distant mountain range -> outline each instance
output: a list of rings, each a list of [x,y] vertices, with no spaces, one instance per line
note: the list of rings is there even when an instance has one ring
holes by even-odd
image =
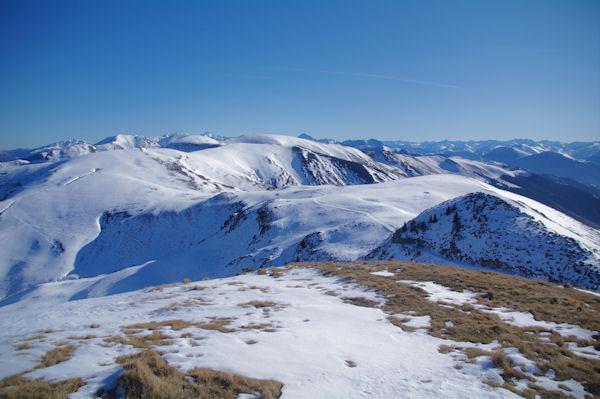
[[[301,134],[301,138],[327,143],[336,143],[366,150],[391,150],[397,152],[415,155],[447,155],[451,154],[471,157],[492,159],[497,155],[504,158],[495,160],[504,162],[513,159],[520,158],[545,152],[555,152],[579,160],[590,160],[590,158],[597,157],[600,152],[600,141],[588,142],[576,142],[568,143],[546,140],[537,141],[526,139],[502,140],[456,141],[445,140],[441,141],[409,142],[411,141],[395,140],[390,141],[373,139],[363,140],[347,140],[339,142],[331,139],[315,139],[306,134]]]
[[[285,264],[294,261],[349,261],[361,259],[404,259],[490,269],[598,289],[600,260],[600,198],[596,184],[598,178],[596,162],[575,157],[595,158],[599,143],[562,144],[519,140],[508,142],[456,142],[422,143],[355,141],[339,144],[285,136],[252,135],[235,138],[184,135],[156,137],[118,135],[94,144],[78,141],[61,142],[35,149],[4,152],[0,170],[0,293],[6,304],[34,294],[47,282],[58,281],[73,285],[72,298],[105,295],[183,279],[230,276],[246,268]]]

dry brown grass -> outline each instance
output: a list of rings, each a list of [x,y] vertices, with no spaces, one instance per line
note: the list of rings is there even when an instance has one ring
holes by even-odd
[[[165,307],[160,308],[157,310],[164,311],[175,311],[182,307],[186,308],[196,306],[204,306],[213,305],[213,303],[201,297],[191,298],[186,300],[182,302],[174,302]]]
[[[247,302],[236,305],[242,307],[246,308],[250,307],[259,308],[264,308],[273,307],[273,308],[281,306],[277,302],[269,301],[260,301],[255,300]]]
[[[207,330],[215,330],[224,333],[229,333],[237,331],[233,328],[229,328],[226,326],[230,325],[233,319],[225,317],[221,318],[214,317],[208,322],[199,322],[195,324],[196,327]]]
[[[131,330],[139,330],[144,329],[153,330],[157,330],[163,327],[168,327],[174,331],[178,331],[185,328],[194,327],[209,330],[217,330],[221,332],[226,332],[226,333],[235,331],[236,330],[225,328],[234,320],[230,318],[223,318],[211,317],[208,322],[191,322],[178,319],[177,320],[155,321],[150,322],[133,324],[122,327],[122,329]]]
[[[237,330],[226,327],[234,320],[230,318],[222,318],[212,317],[206,322],[191,322],[177,319],[177,320],[156,321],[133,324],[121,327],[121,331],[126,335],[124,336],[119,335],[105,338],[104,342],[111,344],[115,344],[130,345],[139,348],[148,349],[160,346],[171,345],[173,337],[168,335],[161,331],[164,328],[168,328],[175,332],[183,329],[192,327],[207,330],[215,330],[224,333],[229,333]],[[151,334],[141,334],[145,330],[150,330]],[[183,335],[192,336],[190,332]]]
[[[241,326],[242,329],[258,329],[262,330],[270,328],[271,328],[274,326],[270,323],[253,323],[254,322],[244,325]]]
[[[345,301],[344,302],[352,304],[356,306],[371,307],[375,307],[380,303],[363,297],[343,297],[341,298]]]
[[[402,329],[407,332],[411,332],[415,330],[416,328],[409,326],[405,325],[405,323],[410,320],[407,318],[399,318],[395,316],[388,316],[387,319],[389,321],[394,325],[401,328]]]
[[[258,275],[268,275],[274,278],[278,278],[282,276],[283,268],[269,267],[271,268],[264,268],[260,267],[260,268],[256,270]]]
[[[495,368],[502,369],[502,376],[506,381],[510,383],[513,378],[522,379],[526,379],[527,377],[513,368],[514,365],[502,350],[497,350],[489,357],[492,363]]]
[[[0,380],[0,398],[5,399],[65,399],[69,393],[73,393],[85,384],[81,379],[76,378],[55,382],[50,382],[39,380],[32,380],[24,378],[24,375],[33,370],[28,370],[21,373],[10,376]],[[40,360],[40,363],[34,369],[44,368],[49,367],[67,360],[71,358],[75,349],[75,346],[65,346],[48,351]]]
[[[398,280],[432,281],[459,292],[465,290],[485,293],[478,298],[479,304],[491,307],[505,307],[520,311],[529,311],[539,320],[575,324],[594,331],[600,331],[600,298],[583,292],[549,283],[484,271],[474,271],[463,268],[388,261],[384,262],[356,262],[351,264],[319,263],[297,264],[299,266],[317,268],[325,275],[350,281],[374,291],[386,300],[383,304],[363,302],[361,306],[377,306],[389,314],[399,314],[414,310],[413,316],[429,315],[432,319],[428,334],[441,338],[457,341],[489,344],[496,339],[503,348],[515,347],[525,356],[536,363],[543,373],[554,369],[558,381],[573,379],[581,383],[591,395],[600,396],[600,361],[577,356],[565,346],[565,341],[576,341],[576,338],[564,338],[555,333],[550,336],[550,342],[542,341],[540,334],[544,329],[514,327],[502,321],[497,315],[480,311],[469,305],[460,306],[434,303],[428,300],[426,292],[409,284],[397,283]],[[508,362],[502,361],[502,355],[498,353],[496,361],[504,370],[503,377],[509,381],[514,376],[523,376]],[[556,392],[549,392],[535,386],[528,391],[518,393],[526,396],[537,393],[545,397],[552,397]],[[402,319],[392,316],[387,320],[409,332]],[[394,277],[371,275],[372,271],[388,270],[395,273]],[[504,387],[515,390],[508,381]],[[446,321],[451,321],[453,326],[446,326]]]
[[[75,378],[57,382],[48,382],[40,380],[30,380],[23,377],[24,372],[6,378],[0,381],[0,398],[5,399],[66,399],[67,395],[76,391],[82,386],[85,385],[81,379]]]
[[[179,304],[177,303],[171,303],[171,304],[165,307],[163,307],[156,310],[160,311],[176,311],[178,308]]]
[[[162,285],[158,286],[154,286],[146,288],[144,291],[144,292],[161,291],[168,286],[165,284]]]
[[[116,390],[124,390],[125,398],[132,399],[143,398],[164,399],[213,398],[236,399],[240,393],[259,393],[262,398],[267,399],[278,398],[281,394],[282,383],[272,380],[262,380],[252,379],[233,374],[207,369],[193,369],[184,374],[168,364],[156,351],[146,350],[137,354],[118,358],[117,362],[121,364],[125,370],[119,377],[116,384]],[[98,392],[105,397],[112,398],[117,397],[115,390],[107,392]]]
[[[32,346],[28,343],[23,343],[15,345],[15,350],[19,351],[22,350],[30,349],[31,347]]]
[[[61,332],[61,330],[49,329],[43,329],[38,331],[40,333],[48,334],[57,332]]]
[[[156,346],[160,346],[171,345],[173,342],[171,337],[165,334],[160,331],[153,331],[149,334],[143,335],[133,335],[133,334],[126,336],[114,336],[105,338],[104,341],[108,343],[113,343],[125,345],[130,345],[134,347],[147,349],[152,348]]]
[[[490,352],[485,351],[481,349],[472,347],[469,347],[463,350],[463,351],[466,356],[470,359],[471,359],[482,356],[489,356]]]
[[[579,291],[573,288],[551,283],[534,280],[487,271],[473,271],[458,267],[422,265],[411,263],[405,263],[406,269],[396,275],[406,279],[417,279],[423,281],[433,281],[457,291],[461,291],[465,289],[475,292],[481,292],[489,299],[481,298],[480,303],[495,307],[506,307],[520,311],[531,312],[537,320],[542,320],[563,323],[576,324],[594,331],[600,331],[600,318],[596,316],[600,310],[600,297]]]
[[[443,344],[438,347],[438,351],[443,354],[445,354],[450,353],[454,351],[454,347],[447,345]]]
[[[74,340],[87,340],[96,338],[96,336],[94,335],[87,335],[85,336],[72,336],[68,337],[69,339]]]
[[[45,336],[43,335],[39,335],[35,336],[24,338],[25,341],[39,340],[39,341],[43,342],[45,338]]]
[[[253,379],[234,374],[203,368],[197,368],[187,372],[187,375],[193,378],[198,385],[202,386],[204,390],[208,391],[207,398],[213,398],[217,397],[225,399],[234,399],[238,397],[240,393],[259,393],[261,398],[266,399],[275,399],[280,397],[283,384],[274,380],[267,380]]]
[[[250,285],[249,289],[258,290],[259,290],[264,293],[268,293],[269,289],[268,287],[251,286]]]
[[[142,330],[140,329],[126,329],[122,327],[121,331],[125,334],[129,335],[134,334],[138,334],[142,332]]]
[[[46,354],[42,356],[40,365],[36,366],[36,368],[44,368],[49,367],[68,360],[71,358],[76,348],[75,346],[71,345],[66,345],[49,350]]]

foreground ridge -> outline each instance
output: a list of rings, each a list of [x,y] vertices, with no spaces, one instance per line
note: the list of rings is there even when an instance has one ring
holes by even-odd
[[[55,382],[66,378],[79,379],[70,398],[86,398],[121,387],[127,389],[120,364],[132,373],[160,373],[161,369],[194,377],[194,369],[207,368],[262,380],[275,380],[283,383],[281,397],[359,397],[368,392],[374,397],[389,397],[400,394],[415,397],[512,397],[516,394],[527,397],[583,397],[600,393],[600,342],[599,297],[568,287],[490,272],[403,262],[300,263],[278,268],[261,269],[229,278],[172,284],[105,297],[34,306],[21,302],[0,308],[1,320],[10,320],[0,341],[1,377],[9,377],[0,383],[0,397],[18,388],[10,374],[25,372],[20,379]],[[259,387],[237,391],[258,398]],[[138,390],[147,381],[144,377],[133,384]],[[43,354],[47,367],[35,368]],[[132,364],[147,358],[148,366]],[[60,291],[60,283],[46,290]]]

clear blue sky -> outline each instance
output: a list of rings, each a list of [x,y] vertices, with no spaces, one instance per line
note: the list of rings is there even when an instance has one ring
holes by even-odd
[[[68,138],[81,138],[91,142],[119,133],[150,135],[211,132],[228,136],[255,133],[309,134],[315,137],[401,139],[417,141],[444,139],[533,138],[567,141],[600,139],[600,0],[438,1],[167,1],[105,0],[53,1],[0,0],[0,148],[33,147]]]

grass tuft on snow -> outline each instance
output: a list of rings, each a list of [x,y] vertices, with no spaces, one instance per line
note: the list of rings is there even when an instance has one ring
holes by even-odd
[[[124,397],[130,399],[152,398],[157,399],[215,398],[234,399],[238,398],[241,393],[256,395],[265,399],[271,399],[278,398],[281,394],[282,383],[272,380],[263,380],[247,378],[234,374],[203,368],[197,368],[190,370],[184,374],[168,364],[157,351],[145,350],[136,354],[118,357],[117,362],[121,364],[124,370],[117,380],[115,388],[97,393],[103,397],[110,398]]]
[[[86,384],[79,378],[73,378],[55,382],[49,382],[37,379],[32,380],[24,377],[24,375],[33,370],[28,370],[21,373],[10,376],[0,380],[0,398],[5,399],[65,399],[69,393],[76,392],[79,388]],[[36,366],[35,369],[50,367],[62,362],[69,360],[72,356],[76,348],[71,345],[54,348],[48,351],[40,360],[41,363]]]
[[[48,382],[40,380],[30,380],[23,377],[23,373],[3,379],[0,383],[0,397],[4,399],[62,399],[66,398],[68,394],[75,392],[84,384],[82,380],[78,378],[74,378],[56,382]]]
[[[53,366],[57,364],[68,360],[72,357],[76,347],[72,345],[63,345],[50,350],[41,358],[41,364],[35,368],[44,368]]]

